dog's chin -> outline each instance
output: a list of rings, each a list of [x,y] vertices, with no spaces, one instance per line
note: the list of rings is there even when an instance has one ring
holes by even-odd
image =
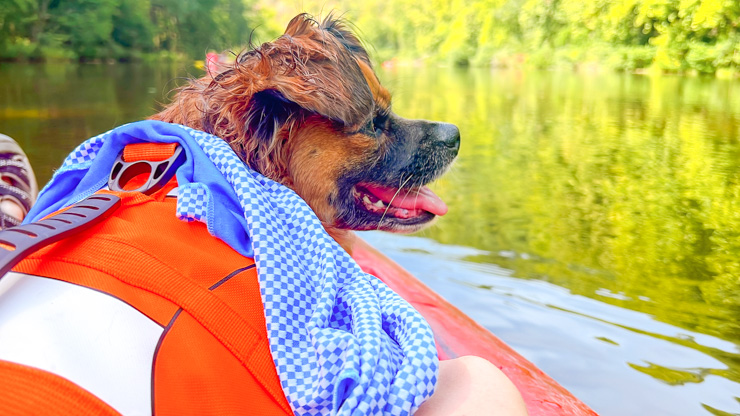
[[[396,188],[382,186],[365,183],[354,185],[348,190],[342,208],[338,210],[336,223],[342,228],[360,231],[369,230],[378,230],[399,233],[413,233],[429,225],[440,215],[445,215],[447,208],[443,202],[426,187],[400,190]]]

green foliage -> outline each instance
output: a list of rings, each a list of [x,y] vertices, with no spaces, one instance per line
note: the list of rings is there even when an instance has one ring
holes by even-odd
[[[121,0],[119,9],[112,15],[113,23],[113,27],[112,38],[115,43],[125,48],[136,49],[144,51],[149,51],[153,50],[154,44],[153,40],[155,29],[153,22],[149,19],[149,14],[151,7],[151,2],[148,0]]]
[[[656,50],[649,46],[622,46],[620,47],[612,48],[607,52],[605,60],[606,65],[612,68],[623,71],[633,71],[637,69],[649,67],[654,61]]]
[[[376,56],[382,61],[390,58],[417,59],[462,65],[529,66],[539,68],[563,66],[583,67],[602,66],[624,71],[652,69],[660,71],[679,72],[714,73],[720,68],[725,75],[740,72],[740,2],[732,0],[472,0],[464,2],[460,0],[401,0],[390,3],[381,0],[349,1],[303,0],[304,10],[340,10],[362,30],[367,41],[378,49]]]
[[[207,49],[221,50],[246,44],[248,35],[251,28],[247,19],[253,5],[247,0],[6,0],[7,6],[0,7],[0,59],[41,60],[65,60],[69,59],[92,60],[102,59],[133,60],[143,59],[148,56],[162,56],[163,51],[169,56],[184,54],[193,58],[202,58]]]
[[[455,65],[557,67],[561,66],[577,68],[603,66],[624,71],[646,70],[699,73],[730,77],[740,73],[740,2],[733,0],[454,0],[367,0],[360,2],[348,0],[303,0],[303,10],[325,14],[334,10],[354,24],[380,61],[393,59],[422,60]],[[183,54],[199,60],[207,50],[239,49],[247,44],[251,33],[255,28],[260,42],[278,36],[289,19],[299,12],[291,2],[268,2],[264,0],[6,0],[7,6],[0,9],[0,59],[62,59],[71,56],[83,59],[138,59],[153,53]]]
[[[0,59],[13,59],[17,58],[24,59],[29,59],[33,54],[37,47],[37,46],[33,44],[27,39],[16,39],[12,40],[8,40],[1,45],[0,52]]]

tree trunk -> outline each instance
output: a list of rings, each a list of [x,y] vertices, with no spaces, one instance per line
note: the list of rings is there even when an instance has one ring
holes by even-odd
[[[48,14],[48,7],[51,0],[39,0],[38,9],[38,13],[37,18],[32,27],[31,36],[31,40],[33,43],[37,43],[41,34],[42,34],[45,28],[46,23],[49,17]]]

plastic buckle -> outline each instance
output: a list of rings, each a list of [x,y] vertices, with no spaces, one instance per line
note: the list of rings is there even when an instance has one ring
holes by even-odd
[[[182,146],[178,145],[175,149],[174,154],[167,159],[155,162],[144,160],[140,160],[129,162],[124,161],[123,156],[123,151],[118,155],[114,164],[109,179],[108,184],[109,190],[120,192],[140,192],[148,195],[153,193],[165,186],[176,172],[177,168],[186,160],[186,154]],[[143,185],[135,189],[125,189],[124,187],[128,181],[137,176],[148,173],[149,177]]]

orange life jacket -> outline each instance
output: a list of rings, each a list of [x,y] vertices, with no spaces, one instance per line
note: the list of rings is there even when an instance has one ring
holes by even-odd
[[[136,192],[111,192],[121,197],[121,206],[103,222],[29,255],[0,281],[0,336],[14,341],[0,348],[0,415],[102,415],[125,414],[186,415],[292,415],[270,354],[255,264],[209,234],[204,224],[182,222],[175,217],[176,199],[166,195],[177,185],[174,179],[151,196]],[[2,321],[4,308],[24,314],[21,327]],[[25,301],[23,309],[3,300],[12,291]],[[38,331],[30,322],[48,330]]]

